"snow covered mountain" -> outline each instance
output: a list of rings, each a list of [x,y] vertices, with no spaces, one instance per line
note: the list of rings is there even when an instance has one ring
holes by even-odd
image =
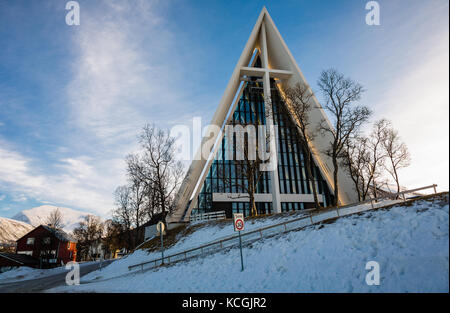
[[[12,219],[30,224],[35,227],[41,224],[45,224],[48,217],[54,210],[58,208],[61,213],[64,227],[62,228],[67,232],[71,232],[74,228],[78,226],[79,222],[83,220],[85,216],[90,215],[95,215],[90,213],[80,211],[68,208],[60,207],[49,205],[45,205],[26,210],[24,210],[12,217]]]
[[[0,243],[12,243],[23,236],[34,228],[33,226],[27,223],[7,218],[0,217]]]

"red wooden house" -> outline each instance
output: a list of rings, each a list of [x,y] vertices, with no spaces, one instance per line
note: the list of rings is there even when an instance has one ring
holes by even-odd
[[[65,264],[70,261],[75,261],[77,252],[76,247],[76,240],[71,237],[70,235],[59,229],[54,229],[48,226],[40,225],[19,239],[17,241],[16,254],[28,255],[39,261],[39,266],[42,268],[54,267],[62,264]]]

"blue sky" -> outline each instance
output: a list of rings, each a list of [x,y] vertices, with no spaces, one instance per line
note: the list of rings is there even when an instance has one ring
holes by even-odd
[[[314,89],[321,70],[333,67],[363,84],[367,90],[362,101],[375,112],[373,120],[383,117],[390,119],[412,152],[412,166],[400,172],[403,185],[414,188],[437,182],[440,190],[448,190],[449,150],[449,90],[448,55],[449,33],[448,1],[399,1],[378,1],[381,9],[381,26],[368,26],[365,22],[365,1],[241,1],[166,0],[162,1],[80,1],[81,26],[68,26],[65,22],[65,0],[35,1],[3,0],[0,7],[0,216],[11,217],[19,211],[43,204],[51,204],[89,211],[106,217],[113,206],[113,190],[125,182],[124,156],[138,148],[136,137],[145,122],[168,128],[179,123],[189,125],[193,117],[199,116],[206,125],[213,115],[236,63],[261,10],[265,5],[305,76]]]

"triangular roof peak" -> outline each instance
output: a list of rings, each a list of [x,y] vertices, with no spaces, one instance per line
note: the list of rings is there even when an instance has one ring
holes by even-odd
[[[268,12],[264,5],[261,11],[236,65],[220,102],[210,124],[222,128],[230,117],[229,112],[234,112],[239,95],[243,90],[240,84],[243,76],[265,76],[266,81],[265,85],[270,85],[268,77],[278,79],[279,87],[293,86],[298,83],[308,85],[306,80]],[[203,158],[201,148],[209,141],[215,142],[218,137],[224,134],[218,134],[211,128],[204,133],[211,135],[203,138],[202,142],[181,186],[177,195],[175,211],[168,216],[168,222],[174,222],[188,219],[196,199],[189,205],[189,200],[196,197],[199,191],[197,184],[201,186],[211,165],[211,159],[207,160]],[[331,138],[324,136],[316,136],[311,147],[316,164],[329,187],[330,191],[334,191],[334,184],[332,174],[333,165],[330,157],[323,153],[329,145]],[[340,171],[339,181],[341,185],[339,198],[342,205],[357,201],[351,179],[344,171]],[[316,126],[324,120],[329,121],[317,99],[313,96],[314,107],[319,108],[311,112],[309,129],[312,133],[316,132]],[[261,55],[262,68],[248,67],[256,47]],[[270,93],[270,89],[266,89],[265,93]],[[216,151],[211,151],[215,156]],[[274,207],[275,211],[281,210]],[[278,179],[272,181],[278,182]]]
[[[263,7],[261,11],[261,13],[267,13],[268,15],[268,11],[265,5],[263,5]]]
[[[267,60],[267,67],[275,69],[294,71],[299,73],[305,83],[307,83],[303,76],[293,57],[276,26],[267,9],[264,5],[255,24],[240,57],[235,69],[235,72],[239,66],[240,68],[247,65],[251,57],[255,48],[261,51],[261,46],[262,36],[265,37]],[[260,30],[264,28],[263,32]]]

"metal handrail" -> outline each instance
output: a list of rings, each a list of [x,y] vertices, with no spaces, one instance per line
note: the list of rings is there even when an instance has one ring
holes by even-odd
[[[308,210],[309,214],[291,220],[276,224],[263,227],[250,231],[241,233],[242,238],[246,237],[259,232],[259,239],[264,238],[263,233],[266,230],[279,227],[284,225],[284,229],[283,233],[290,231],[296,230],[335,218],[344,216],[348,214],[339,214],[339,210],[354,206],[370,203],[372,204],[371,208],[374,209],[373,202],[384,199],[389,198],[385,196],[383,197],[371,198],[364,201],[337,207],[315,213],[313,210]],[[223,242],[231,241],[238,238],[238,235],[231,235],[231,236],[218,240],[193,248],[182,251],[168,256],[163,259],[161,258],[156,259],[129,266],[129,270],[140,266],[143,271],[144,265],[155,263],[152,268],[157,267],[157,264],[163,264],[164,260],[168,260],[168,264],[170,263],[170,259],[182,255],[185,257],[175,262],[189,259],[189,258],[198,256],[203,254],[203,249],[212,246],[220,244],[219,250],[230,248],[231,247],[224,247]],[[434,193],[436,193],[437,184],[432,185],[400,192],[395,194],[390,194],[390,197],[392,197],[409,193],[426,189],[434,188]],[[287,225],[309,218],[310,219],[310,223],[300,227],[287,230]],[[316,222],[313,221],[313,217],[315,217],[332,212],[336,210],[337,216],[320,220]],[[186,256],[189,253],[200,249],[201,253],[190,257]],[[349,213],[351,214],[359,213],[368,209],[364,209],[362,210]],[[407,198],[403,197],[403,201],[405,202]]]
[[[218,212],[204,213],[193,215],[190,216],[190,222],[205,220],[212,220],[222,218],[226,218],[226,214],[225,211],[216,211]]]
[[[372,198],[362,201],[349,204],[342,206],[338,206],[338,208],[344,208],[373,202],[377,202],[379,200],[383,200],[387,198],[391,198],[396,197],[401,195],[404,196],[404,194],[432,188],[434,189],[434,193],[436,193],[436,190],[437,184],[427,186],[418,188],[399,192],[400,193],[390,193],[389,196],[383,196]]]

